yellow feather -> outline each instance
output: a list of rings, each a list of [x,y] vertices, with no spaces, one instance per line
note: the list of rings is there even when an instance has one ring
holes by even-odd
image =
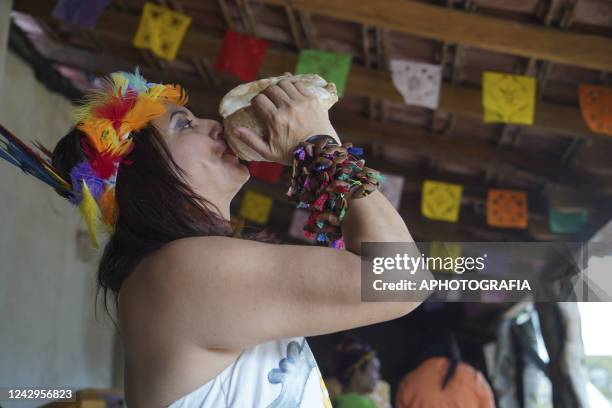
[[[117,87],[111,73],[111,78],[103,78],[101,88],[93,91],[87,95],[85,99],[81,100],[78,106],[73,109],[71,113],[74,120],[77,123],[83,122],[92,119],[93,110],[98,107],[107,104],[112,97],[117,94]]]
[[[126,153],[130,148],[133,143],[132,139],[126,139],[118,144],[118,145],[111,148],[110,147],[110,152],[114,154],[116,156],[124,156]]]
[[[157,100],[160,96],[164,90],[165,86],[166,85],[159,84],[155,84],[155,85],[150,88],[149,87],[148,93],[149,97],[153,99],[153,100]]]
[[[85,102],[81,105],[76,107],[72,110],[71,115],[75,123],[79,123],[85,121],[90,115],[92,106],[89,103]]]
[[[85,181],[86,180],[82,180],[82,189],[83,199],[79,207],[80,210],[86,222],[90,241],[93,247],[97,249],[99,248],[97,237],[97,225],[99,221],[100,214],[100,210]]]
[[[113,82],[113,88],[114,94],[119,96],[125,94],[128,88],[128,80],[122,73],[118,72],[119,73],[114,73],[110,74]],[[121,90],[121,94],[120,95],[119,90]]]

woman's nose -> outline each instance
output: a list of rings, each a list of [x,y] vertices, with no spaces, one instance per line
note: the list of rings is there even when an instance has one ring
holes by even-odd
[[[215,121],[211,121],[212,123],[209,133],[209,135],[212,139],[216,140],[220,140],[222,138],[221,135],[223,129],[221,124],[219,122]]]

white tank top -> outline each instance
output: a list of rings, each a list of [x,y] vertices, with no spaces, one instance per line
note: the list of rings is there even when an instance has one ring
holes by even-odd
[[[167,408],[302,408],[332,408],[329,395],[314,357],[304,337],[267,342],[244,350],[233,363],[214,378],[200,387],[170,404]]]

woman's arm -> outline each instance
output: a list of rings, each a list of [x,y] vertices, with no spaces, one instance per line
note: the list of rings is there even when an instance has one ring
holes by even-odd
[[[348,210],[342,224],[342,231],[344,238],[346,249],[356,254],[361,254],[361,242],[414,242],[404,221],[392,205],[380,191],[375,190],[369,195],[362,198],[350,200]]]
[[[408,313],[418,306],[418,302],[361,302],[361,258],[351,252],[324,247],[272,244],[226,237],[194,237],[175,241],[165,246],[138,266],[146,270],[147,282],[145,305],[141,306],[160,318],[168,317],[166,329],[188,334],[199,346],[210,348],[240,349],[274,339],[298,336],[320,335],[398,318]]]

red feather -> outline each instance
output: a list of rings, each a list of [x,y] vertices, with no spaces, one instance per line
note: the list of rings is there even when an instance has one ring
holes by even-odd
[[[93,171],[102,179],[108,179],[116,172],[116,164],[121,160],[123,156],[112,152],[109,149],[102,152],[98,152],[90,146],[88,142],[84,139],[81,140],[83,151],[87,157]],[[133,143],[124,154],[124,155],[130,152],[133,147]]]
[[[322,213],[319,211],[312,210],[309,215],[309,216],[305,225],[308,227],[313,228],[314,228],[317,220],[317,217]]]
[[[94,115],[111,121],[116,132],[119,132],[124,117],[134,106],[137,99],[137,93],[130,90],[125,95],[120,97],[116,96],[112,96],[110,100],[103,105],[96,108],[94,112]]]

